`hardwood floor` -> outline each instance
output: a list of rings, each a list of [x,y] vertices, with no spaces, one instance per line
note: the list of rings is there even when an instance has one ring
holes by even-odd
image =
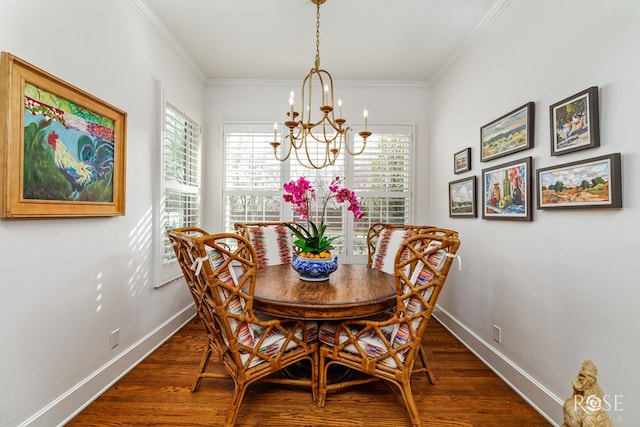
[[[165,426],[178,427],[223,425],[233,389],[233,380],[205,379],[197,393],[189,392],[206,342],[201,324],[194,319],[94,402],[67,424],[67,426]],[[533,427],[551,425],[457,340],[435,319],[431,320],[423,340],[437,383],[431,386],[425,375],[414,376],[412,383],[413,392],[425,427],[435,426],[514,427],[520,426]],[[410,422],[402,403],[390,387],[382,383],[368,384],[328,394],[325,408],[318,408],[307,390],[257,382],[249,388],[237,420],[237,426],[277,427],[338,427],[357,426],[376,427],[409,426]],[[223,372],[223,368],[216,364],[209,368]]]

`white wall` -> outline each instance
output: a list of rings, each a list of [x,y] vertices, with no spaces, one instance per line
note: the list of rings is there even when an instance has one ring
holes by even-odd
[[[299,93],[307,69],[301,69],[300,80],[295,82],[275,81],[225,81],[213,82],[208,85],[206,93],[206,117],[205,121],[207,148],[205,155],[206,170],[204,178],[209,188],[204,201],[207,214],[204,226],[208,229],[222,229],[224,225],[222,192],[223,178],[223,138],[221,125],[225,122],[282,123],[289,108],[288,100],[291,89]],[[383,82],[359,82],[337,81],[334,88],[335,96],[343,100],[343,115],[356,130],[361,129],[363,122],[362,111],[366,108],[369,113],[368,124],[415,124],[416,138],[416,157],[423,159],[428,158],[429,90],[424,84]],[[414,203],[426,204],[428,200],[428,189],[422,189],[414,195]],[[427,172],[425,168],[416,167],[417,171],[415,178],[418,182],[427,182]]]
[[[432,87],[432,124],[431,199],[422,208],[436,224],[460,230],[464,271],[454,273],[440,300],[441,318],[557,424],[562,422],[561,402],[571,395],[571,382],[585,359],[593,359],[599,370],[599,381],[606,394],[618,395],[618,408],[609,412],[616,426],[640,426],[636,366],[640,351],[639,266],[635,245],[640,237],[638,198],[640,159],[638,155],[638,129],[640,82],[640,2],[624,0],[544,0],[534,1],[515,0]],[[619,210],[534,210],[534,222],[481,220],[477,219],[448,219],[447,183],[461,177],[452,173],[452,154],[467,147],[472,147],[472,170],[463,176],[481,176],[481,169],[531,155],[535,169],[617,152],[622,152],[623,208]],[[549,105],[591,86],[599,86],[601,147],[556,157],[550,157]],[[482,164],[479,160],[479,127],[530,101],[535,101],[535,148]],[[502,327],[502,345],[492,341],[493,324]]]
[[[0,426],[15,426],[25,422],[32,426],[52,426],[62,422],[181,325],[191,314],[191,299],[184,285],[179,283],[153,290],[151,223],[152,193],[156,181],[154,173],[156,114],[154,79],[162,80],[166,87],[197,111],[203,113],[204,84],[199,76],[151,26],[131,1],[102,1],[66,0],[62,2],[2,0],[0,4],[0,50],[7,51],[98,97],[128,113],[127,145],[126,216],[110,218],[0,220],[0,262],[2,277],[0,288],[0,327],[2,339],[0,361]],[[118,327],[120,331],[120,346],[109,350],[109,333]]]

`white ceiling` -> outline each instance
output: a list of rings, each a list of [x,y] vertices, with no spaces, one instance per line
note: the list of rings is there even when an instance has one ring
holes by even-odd
[[[447,64],[507,6],[510,0],[328,0],[320,8],[320,49],[321,67],[330,71],[335,80],[432,82],[443,71]],[[315,56],[315,24],[316,6],[308,0],[135,0],[147,15],[195,66],[204,79],[271,79],[282,80],[301,79],[313,67]]]

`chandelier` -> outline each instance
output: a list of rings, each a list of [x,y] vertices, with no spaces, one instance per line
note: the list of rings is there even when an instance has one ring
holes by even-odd
[[[350,126],[346,125],[346,121],[342,116],[342,101],[338,100],[337,118],[335,118],[333,80],[329,72],[320,68],[319,38],[320,34],[320,6],[327,0],[310,0],[316,7],[316,43],[315,64],[303,81],[300,112],[294,110],[294,91],[290,92],[288,117],[284,124],[289,133],[284,138],[289,140],[286,155],[279,157],[277,151],[280,144],[277,133],[278,125],[274,123],[274,141],[270,143],[273,147],[275,159],[282,161],[286,161],[294,151],[300,165],[310,169],[321,169],[334,164],[343,147],[350,154],[354,156],[361,154],[365,150],[367,138],[372,135],[367,129],[368,112],[364,109],[364,130],[358,133],[362,139],[362,145],[359,150],[348,145],[348,133],[352,130]],[[316,119],[312,114],[315,109]]]

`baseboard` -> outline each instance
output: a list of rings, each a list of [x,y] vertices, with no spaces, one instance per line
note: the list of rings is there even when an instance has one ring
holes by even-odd
[[[17,427],[40,427],[63,426],[132,369],[169,338],[195,315],[195,305],[190,304],[164,323],[119,354],[113,359],[90,375],[82,381],[36,413]]]
[[[433,312],[433,316],[462,343],[525,400],[555,427],[562,425],[562,409],[563,401],[552,393],[537,381],[472,331],[440,307],[436,307]]]

